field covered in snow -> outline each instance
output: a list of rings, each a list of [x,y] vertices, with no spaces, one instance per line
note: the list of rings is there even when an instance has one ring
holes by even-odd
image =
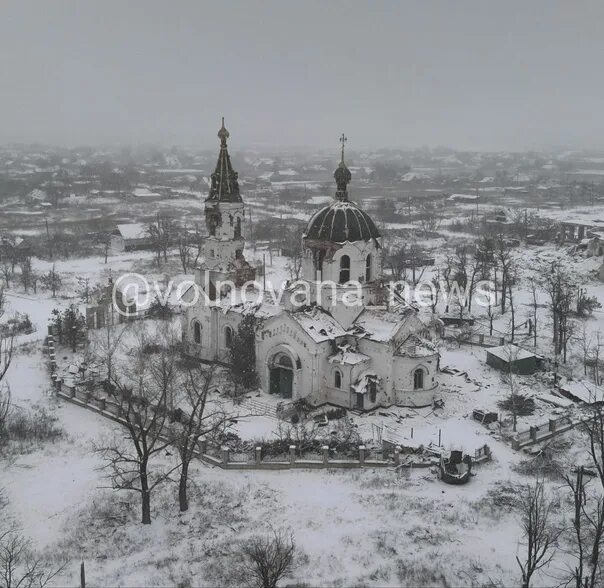
[[[456,487],[440,483],[433,468],[409,470],[386,469],[261,471],[228,471],[199,462],[192,464],[190,510],[183,514],[178,512],[177,485],[165,482],[152,496],[153,523],[142,526],[136,494],[111,490],[93,446],[125,434],[119,425],[52,395],[42,344],[51,310],[75,302],[83,309],[77,278],[88,277],[93,285],[131,270],[165,282],[166,275],[178,281],[192,276],[181,273],[176,255],[164,267],[155,268],[152,254],[137,252],[110,257],[107,264],[95,257],[54,262],[64,281],[56,299],[43,289],[34,294],[13,286],[8,292],[6,313],[27,312],[37,330],[17,337],[16,357],[7,377],[16,410],[26,412],[41,406],[54,417],[63,434],[51,442],[9,445],[0,453],[0,487],[6,503],[0,516],[14,524],[46,559],[67,564],[53,585],[77,585],[81,560],[85,562],[89,586],[117,585],[188,586],[243,585],[247,580],[241,567],[241,544],[249,537],[275,528],[292,530],[298,550],[297,565],[287,580],[291,584],[346,586],[506,586],[519,584],[517,557],[524,549],[517,499],[523,487],[533,482],[534,456],[510,449],[511,419],[502,412],[503,426],[486,427],[470,418],[475,408],[502,413],[496,404],[510,392],[500,373],[485,364],[485,348],[442,341],[440,366],[456,367],[460,373],[439,374],[443,408],[418,409],[393,408],[367,415],[350,415],[364,441],[378,446],[377,429],[389,429],[411,446],[437,444],[470,452],[487,443],[494,454],[491,462],[477,466],[469,485]],[[604,287],[594,275],[600,261],[572,254],[568,250],[548,246],[514,250],[520,275],[515,289],[516,325],[525,322],[532,312],[528,279],[537,263],[560,259],[572,265],[589,293],[604,301]],[[557,460],[568,465],[587,463],[582,434],[574,430],[553,442]],[[564,579],[573,563],[562,539],[554,562],[540,573],[535,585],[555,585]],[[244,439],[271,438],[279,426],[275,418],[253,417],[239,421],[235,430]],[[552,372],[542,372],[532,376],[517,376],[519,391],[533,397],[552,391]],[[561,507],[554,512],[557,524],[569,525],[569,497],[559,478],[546,479],[546,488]],[[518,419],[520,431],[560,415],[563,410],[537,399],[535,413]],[[539,299],[540,326],[537,353],[552,355],[546,298]],[[583,378],[579,336],[572,341],[567,365],[558,367],[566,377]],[[273,255],[266,278],[276,284],[288,278],[287,259]],[[604,313],[599,310],[580,322],[590,336],[604,330]],[[494,320],[495,334],[509,333],[508,313]],[[159,457],[163,465],[175,464],[175,453],[168,450]],[[533,343],[527,332],[519,331],[516,341],[528,347]],[[480,323],[487,325],[486,309],[477,307],[474,311]],[[35,269],[47,272],[52,264],[34,259]],[[57,354],[64,365],[70,361],[70,352],[60,348]],[[437,273],[430,267],[423,276],[430,280]],[[436,266],[442,263],[445,250],[437,252]],[[260,259],[262,252],[250,250],[248,257]]]

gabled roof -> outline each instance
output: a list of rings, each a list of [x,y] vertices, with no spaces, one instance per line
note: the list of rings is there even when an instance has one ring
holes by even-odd
[[[430,341],[415,334],[412,334],[399,346],[396,352],[396,355],[416,358],[432,356],[437,353],[435,345]]]
[[[487,354],[492,355],[506,362],[515,361],[531,358],[537,358],[539,356],[531,352],[510,344],[506,345],[488,348],[486,350]]]
[[[411,314],[415,312],[411,307],[407,307],[400,311],[396,312],[386,308],[376,307],[366,307],[357,318],[354,322],[354,327],[366,335],[369,339],[379,342],[387,342],[391,340],[398,330],[402,322]]]

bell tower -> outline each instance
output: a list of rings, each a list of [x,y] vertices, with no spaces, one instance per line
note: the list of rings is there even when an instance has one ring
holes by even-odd
[[[245,207],[240,192],[237,173],[232,166],[226,140],[230,135],[224,124],[224,116],[217,136],[220,140],[220,149],[215,170],[211,175],[210,190],[205,202],[205,220],[208,232],[203,248],[205,260],[200,270],[209,274],[202,283],[210,283],[210,297],[215,298],[213,286],[217,280],[225,281],[230,280],[238,287],[249,280],[255,280],[255,271],[244,258],[245,241],[243,237],[243,228],[245,220]]]

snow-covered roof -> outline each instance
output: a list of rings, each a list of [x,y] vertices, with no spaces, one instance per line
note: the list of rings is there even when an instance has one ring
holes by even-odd
[[[141,223],[134,223],[130,224],[118,224],[117,229],[122,237],[125,239],[143,239],[148,237],[148,230],[146,225]]]
[[[346,331],[342,327],[333,317],[318,307],[314,307],[310,309],[291,313],[291,316],[314,341],[318,343],[333,339],[346,335]]]
[[[507,362],[539,357],[536,354],[516,346],[510,344],[486,349],[487,354],[490,354]]]
[[[591,381],[580,381],[568,382],[559,386],[560,392],[566,392],[572,396],[575,397],[588,404],[604,401],[604,390],[596,385]]]
[[[421,357],[428,357],[433,355],[437,352],[435,346],[432,342],[417,335],[413,334],[409,336],[397,350],[396,354],[400,356],[412,357],[416,358]]]
[[[409,314],[412,308],[406,307],[399,312],[377,307],[366,307],[357,318],[354,322],[355,327],[362,329],[366,334],[369,339],[380,342],[386,342],[391,340],[403,319]]]
[[[139,197],[156,197],[160,196],[160,194],[156,192],[152,192],[152,191],[145,187],[138,187],[133,190],[133,195]]]
[[[475,194],[453,194],[446,199],[452,201],[459,200],[469,200],[474,201],[479,199],[479,195]]]
[[[276,316],[284,311],[283,307],[275,304],[265,302],[257,303],[249,301],[251,302],[243,302],[229,307],[227,312],[233,312],[241,314],[252,313],[259,318],[270,318]]]
[[[423,180],[430,180],[431,178],[429,175],[421,173],[413,172],[408,172],[401,177],[401,181],[410,182],[410,181]]]

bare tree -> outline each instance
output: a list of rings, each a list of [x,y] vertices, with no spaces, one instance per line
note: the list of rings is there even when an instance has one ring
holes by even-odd
[[[0,273],[5,281],[6,289],[10,289],[11,282],[14,272],[14,266],[9,261],[4,261],[0,267]]]
[[[3,588],[42,588],[48,585],[65,567],[65,563],[56,568],[52,567],[34,554],[30,543],[14,529],[10,529],[0,532],[0,578]]]
[[[420,212],[418,220],[421,229],[425,236],[428,236],[438,230],[442,222],[442,218],[438,215],[434,204],[430,202],[425,202],[420,208]]]
[[[125,446],[114,442],[94,448],[106,462],[104,467],[108,470],[113,489],[136,491],[141,497],[142,524],[151,524],[151,495],[154,489],[168,478],[178,465],[164,470],[158,466],[151,467],[152,460],[170,445],[170,439],[165,437],[168,414],[168,397],[171,391],[168,386],[157,385],[156,378],[150,375],[149,363],[153,359],[148,347],[149,342],[145,333],[141,332],[138,346],[135,351],[134,366],[131,370],[122,369],[122,375],[114,374],[111,383],[107,388],[109,397],[117,406],[117,415],[126,432]]]
[[[121,347],[124,336],[128,331],[128,323],[115,327],[108,319],[104,328],[104,334],[101,336],[96,336],[93,342],[93,353],[96,359],[105,366],[106,372],[106,383],[111,384],[114,374],[114,366],[116,354]]]
[[[532,276],[529,280],[529,284],[531,296],[532,317],[531,332],[533,339],[533,344],[535,348],[537,344],[538,324],[538,292],[539,288],[537,280]]]
[[[569,319],[576,290],[573,283],[574,279],[570,270],[559,262],[553,262],[549,264],[543,264],[538,268],[539,280],[549,299],[549,305],[553,321],[553,342],[556,355],[564,354],[564,362],[566,359],[568,342],[574,333],[574,323]]]
[[[545,495],[544,482],[538,479],[533,486],[528,486],[521,495],[519,503],[523,533],[525,541],[526,552],[523,558],[515,556],[522,573],[522,588],[529,588],[534,574],[541,569],[549,564],[554,555],[554,548],[556,544],[559,532],[551,526],[551,515],[553,507],[552,501]]]
[[[390,249],[386,257],[386,262],[390,268],[393,277],[397,280],[402,280],[406,279],[408,264],[408,247],[407,243],[403,243],[399,247]]]
[[[588,441],[588,451],[601,483],[604,490],[604,410],[600,402],[590,405],[591,415],[583,424],[583,428],[587,435]]]
[[[272,530],[272,534],[264,537],[254,537],[244,544],[242,551],[245,559],[244,568],[255,580],[255,585],[259,588],[276,588],[280,580],[294,569],[295,544],[293,534],[282,531]]]
[[[301,275],[304,257],[304,254],[301,240],[298,232],[290,229],[286,228],[282,246],[285,253],[288,258],[287,268],[291,280],[295,281],[299,280]]]
[[[173,424],[171,434],[180,456],[179,507],[181,512],[188,510],[189,505],[187,492],[188,484],[189,466],[197,451],[199,440],[203,437],[211,437],[224,432],[230,425],[230,417],[225,409],[218,403],[208,404],[208,396],[216,374],[217,365],[213,363],[208,367],[200,365],[189,369],[180,387],[181,393],[179,406],[183,411],[180,421]]]
[[[13,359],[14,339],[13,335],[7,337],[0,335],[0,383],[2,382],[6,375]]]
[[[447,254],[445,258],[444,264],[440,270],[440,274],[446,286],[446,300],[445,313],[449,312],[450,303],[450,299],[451,283],[453,279],[454,265],[454,257],[449,254]]]
[[[28,257],[23,260],[20,264],[21,273],[20,274],[21,283],[24,289],[27,294],[29,289],[32,284],[33,275],[31,263],[31,259]]]
[[[572,572],[576,588],[595,588],[602,585],[602,574],[600,561],[601,549],[604,536],[604,496],[600,493],[594,496],[588,492],[589,480],[585,482],[584,467],[580,466],[574,481],[570,475],[563,476],[572,493],[574,510],[572,522],[574,533],[575,555],[577,563]]]
[[[495,257],[501,273],[501,296],[500,300],[501,306],[501,313],[505,315],[507,295],[509,292],[509,286],[508,282],[511,278],[510,274],[514,263],[514,259],[512,254],[503,235],[499,235],[495,244]]]
[[[180,237],[178,241],[178,246],[179,256],[182,268],[184,273],[187,273],[188,269],[190,265],[190,260],[191,256],[190,251],[186,226],[185,227],[183,233]]]
[[[52,297],[54,298],[62,283],[62,279],[55,269],[55,265],[53,263],[51,270],[41,276],[41,281],[44,286],[45,287],[52,292]]]

